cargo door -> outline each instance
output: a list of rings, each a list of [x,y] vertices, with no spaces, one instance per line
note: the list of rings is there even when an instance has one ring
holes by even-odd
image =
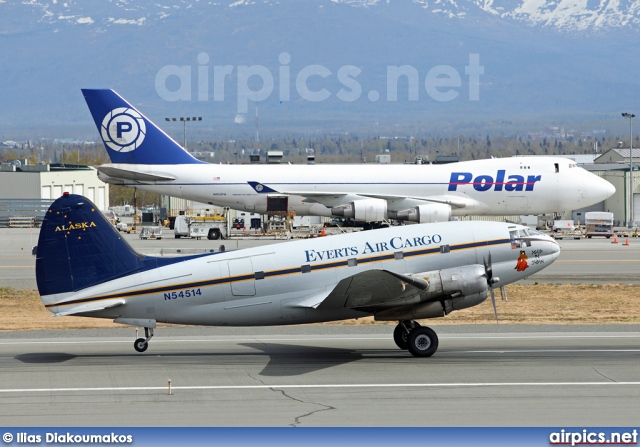
[[[251,258],[241,258],[228,261],[229,279],[231,287],[232,296],[255,296],[255,277],[252,265]]]
[[[267,215],[287,215],[288,211],[288,196],[276,195],[269,195],[267,198]]]

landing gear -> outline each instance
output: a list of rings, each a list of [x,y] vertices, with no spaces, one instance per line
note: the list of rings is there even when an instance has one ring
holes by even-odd
[[[435,353],[438,347],[438,338],[435,331],[427,327],[419,327],[411,331],[408,338],[408,349],[411,354],[416,357],[430,357]]]
[[[399,322],[394,331],[393,335],[394,341],[399,348],[403,350],[408,350],[408,337],[411,330],[417,327],[420,327],[420,324],[414,321],[410,320],[404,320]]]
[[[430,357],[435,353],[438,347],[438,338],[436,333],[431,328],[419,326],[420,324],[411,320],[404,320],[399,322],[394,331],[394,341],[399,348],[408,350],[414,357]]]
[[[138,338],[134,343],[134,349],[138,352],[143,352],[147,350],[149,340],[153,337],[154,333],[154,329],[145,327],[145,338]]]
[[[146,340],[143,338],[138,338],[134,343],[134,349],[138,352],[144,352],[148,348],[148,344]]]

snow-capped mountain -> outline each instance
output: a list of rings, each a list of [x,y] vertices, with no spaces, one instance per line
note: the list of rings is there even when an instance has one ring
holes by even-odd
[[[541,26],[561,31],[580,32],[608,31],[623,28],[632,28],[640,25],[640,2],[636,0],[410,0],[425,12],[447,18],[465,20],[480,18],[481,12],[507,20],[517,21],[530,26]],[[181,0],[165,4],[116,0],[101,5],[73,0],[31,0],[15,3],[32,15],[31,19],[43,23],[64,23],[82,25],[134,25],[139,26],[164,20],[187,11],[210,11],[247,8],[266,5],[273,8],[287,8],[292,0],[225,0],[216,2],[196,0]],[[327,3],[360,8],[389,8],[404,0],[309,0],[318,7],[325,7]],[[0,0],[0,4],[6,7],[14,3],[10,0]]]
[[[640,0],[156,0],[149,2],[122,0],[89,2],[74,0],[0,0],[0,138],[6,129],[47,126],[64,130],[70,125],[93,131],[79,88],[112,87],[141,107],[154,120],[182,113],[207,115],[212,127],[236,130],[253,121],[246,116],[248,102],[259,102],[262,127],[348,127],[351,122],[372,122],[394,126],[396,122],[435,126],[437,122],[475,121],[489,118],[546,116],[599,117],[640,104],[640,51],[637,47],[640,13]]]

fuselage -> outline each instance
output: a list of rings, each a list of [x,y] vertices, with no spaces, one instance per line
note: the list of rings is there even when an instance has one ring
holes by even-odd
[[[229,165],[218,164],[156,165],[110,164],[101,167],[120,169],[171,177],[175,180],[155,181],[132,180],[99,174],[104,181],[134,187],[148,191],[234,209],[262,213],[269,212],[269,198],[287,195],[287,211],[300,215],[332,216],[331,207],[340,205],[347,201],[364,197],[377,197],[386,200],[389,211],[395,212],[426,203],[440,203],[451,204],[451,216],[526,214],[539,214],[578,209],[595,204],[611,196],[616,191],[610,183],[578,167],[571,160],[551,157],[514,157],[471,161],[442,165],[381,165],[375,164],[331,165]],[[256,191],[248,182],[256,182],[274,191],[267,193]]]
[[[363,317],[370,313],[344,308],[344,299],[329,306],[320,305],[330,293],[337,294],[340,281],[364,271],[375,269],[420,277],[419,273],[491,262],[494,277],[499,278],[498,286],[508,284],[540,271],[554,261],[559,255],[559,248],[554,239],[521,226],[494,222],[449,222],[397,227],[310,240],[296,241],[199,257],[104,282],[78,291],[42,296],[43,303],[53,312],[69,311],[72,307],[120,301],[120,306],[86,315],[103,318],[141,318],[164,322],[185,324],[241,326],[295,324]]]

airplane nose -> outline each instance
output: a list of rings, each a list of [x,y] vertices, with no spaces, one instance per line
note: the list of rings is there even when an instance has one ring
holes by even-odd
[[[594,179],[588,183],[589,191],[589,197],[597,199],[598,201],[602,201],[614,195],[616,190],[614,186],[608,181],[597,176],[596,175]]]
[[[560,247],[558,243],[555,239],[551,238],[550,237],[551,241],[552,239],[553,245],[551,249],[552,261],[556,260],[559,257],[560,253]]]

